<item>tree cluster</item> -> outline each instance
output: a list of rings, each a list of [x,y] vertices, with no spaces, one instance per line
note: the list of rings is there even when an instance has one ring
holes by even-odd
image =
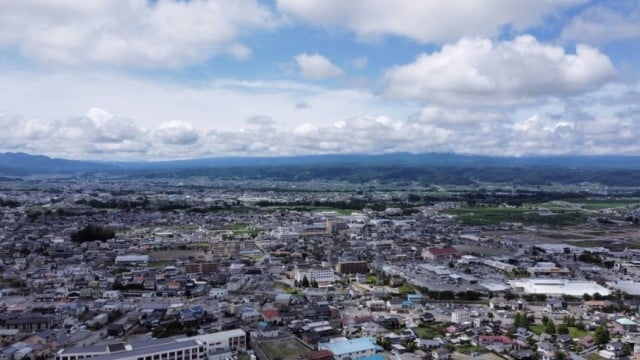
[[[115,232],[111,229],[104,228],[93,224],[88,224],[83,228],[71,234],[71,239],[72,241],[80,243],[99,240],[103,242],[109,239],[115,238]]]

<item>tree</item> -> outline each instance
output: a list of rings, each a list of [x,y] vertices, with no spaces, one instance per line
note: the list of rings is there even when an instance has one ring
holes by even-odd
[[[306,288],[308,288],[310,285],[310,283],[306,275],[305,274],[301,282],[301,287]]]
[[[550,320],[549,317],[547,317],[546,315],[542,317],[541,321],[542,325],[546,326]]]
[[[610,340],[610,334],[608,329],[606,325],[605,324],[601,324],[595,331],[594,335],[594,339],[597,344],[602,345],[608,343]]]
[[[569,333],[569,329],[567,325],[565,324],[559,324],[556,329],[556,330],[558,334],[567,334]]]
[[[544,329],[545,333],[550,334],[555,334],[556,332],[556,327],[553,321],[554,320],[549,319],[545,325]]]
[[[514,323],[513,323],[516,328],[521,327],[527,329],[529,329],[529,322],[527,314],[523,312],[517,312],[514,318]]]

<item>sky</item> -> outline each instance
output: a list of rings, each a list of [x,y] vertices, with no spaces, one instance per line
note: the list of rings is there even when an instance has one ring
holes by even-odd
[[[239,156],[269,156],[323,154],[431,153],[438,152],[503,156],[598,154],[640,155],[640,0],[422,0],[209,0],[55,0],[0,0],[0,152],[23,152],[73,159],[100,160],[152,160]]]

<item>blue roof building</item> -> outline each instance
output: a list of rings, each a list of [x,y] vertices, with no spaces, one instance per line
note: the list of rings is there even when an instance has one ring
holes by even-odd
[[[361,359],[365,359],[373,355],[374,355],[383,348],[377,345],[375,339],[369,338],[359,338],[353,339],[340,338],[336,339],[332,339],[330,343],[322,343],[318,345],[318,350],[328,350],[332,352],[336,360],[340,360],[349,358],[353,360]]]

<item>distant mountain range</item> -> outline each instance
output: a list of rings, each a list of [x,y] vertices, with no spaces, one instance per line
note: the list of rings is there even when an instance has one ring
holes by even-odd
[[[545,156],[523,157],[497,157],[443,153],[413,154],[404,153],[373,155],[319,155],[276,157],[228,157],[167,161],[104,162],[58,159],[22,153],[2,153],[0,157],[0,176],[19,177],[41,175],[86,175],[98,173],[109,173],[145,177],[204,175],[216,177],[241,177],[286,180],[306,180],[314,178],[339,179],[354,181],[364,181],[374,179],[416,180],[437,183],[456,180],[466,183],[476,181],[518,181],[527,183],[568,182],[595,182],[627,185],[636,184],[640,187],[640,156]]]

